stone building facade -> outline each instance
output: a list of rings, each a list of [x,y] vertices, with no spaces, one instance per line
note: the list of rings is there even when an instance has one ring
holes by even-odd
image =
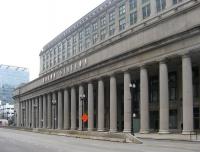
[[[200,128],[200,85],[199,87],[200,75],[200,4],[200,0],[107,0],[83,17],[55,38],[44,47],[40,54],[40,74],[38,78],[27,84],[16,89],[14,93],[14,97],[17,105],[17,124],[19,127],[76,130],[122,132],[131,132],[131,131],[143,133],[155,132],[164,133],[176,132],[186,134],[190,133]],[[83,123],[81,117],[84,113],[88,114],[88,123]]]

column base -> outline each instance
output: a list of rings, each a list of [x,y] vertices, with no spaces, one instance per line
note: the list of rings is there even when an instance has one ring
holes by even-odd
[[[131,129],[125,129],[124,128],[123,133],[131,133]]]
[[[88,131],[94,131],[94,128],[88,128]]]
[[[70,128],[70,130],[74,131],[75,130],[77,129],[75,128]]]
[[[183,130],[182,133],[183,135],[187,135],[194,134],[194,131],[192,130]]]
[[[140,130],[140,132],[138,133],[143,134],[147,134],[151,132],[148,130]]]
[[[104,132],[106,130],[104,129],[99,129],[96,131],[100,132]]]
[[[117,132],[117,129],[110,129],[109,132],[113,133]]]
[[[169,134],[170,133],[169,130],[159,130],[158,134]]]

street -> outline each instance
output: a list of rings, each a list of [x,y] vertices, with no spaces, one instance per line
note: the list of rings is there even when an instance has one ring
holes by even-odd
[[[198,142],[164,141],[165,140],[160,141],[152,140],[143,140],[143,144],[122,143],[103,141],[93,140],[74,138],[61,136],[42,134],[22,131],[7,129],[0,128],[0,152],[161,152],[159,151],[166,152],[199,152],[200,148],[200,143]]]

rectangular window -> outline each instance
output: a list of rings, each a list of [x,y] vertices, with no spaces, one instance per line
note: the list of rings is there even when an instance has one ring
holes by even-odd
[[[85,30],[85,36],[88,36],[90,33],[90,27],[88,26]]]
[[[173,1],[173,5],[177,4],[183,1],[181,0],[171,0]]]
[[[101,30],[100,33],[100,39],[103,40],[105,39],[106,35],[106,29],[105,28]]]
[[[98,29],[98,23],[96,21],[95,23],[93,23],[92,27],[94,32],[95,31]]]
[[[69,40],[71,39],[67,40],[67,57],[70,57],[71,53],[70,54],[71,50],[71,40]]]
[[[147,5],[146,5],[142,7],[143,19],[144,19],[150,16],[151,11],[150,8],[150,4],[149,4]]]
[[[121,16],[125,14],[126,12],[125,4],[124,4],[120,6],[119,9],[119,16]]]
[[[177,98],[177,73],[175,72],[170,72],[169,75],[169,100],[172,101],[176,100]]]
[[[194,98],[198,98],[199,96],[199,71],[198,67],[193,67],[192,69],[193,83],[193,94]]]
[[[106,16],[102,16],[104,17],[101,17],[100,22],[101,27],[106,25]]]
[[[150,102],[158,102],[159,98],[159,87],[158,78],[156,75],[155,77],[151,77],[150,80],[150,88],[149,86],[150,90]]]
[[[57,51],[55,47],[54,50],[54,57],[57,53]]]
[[[76,45],[73,45],[73,47],[72,51],[73,55],[76,55]]]
[[[137,12],[136,11],[130,14],[130,25],[132,25],[136,23],[137,21]]]
[[[79,51],[80,53],[83,49],[83,45],[82,41],[79,41]]]
[[[64,42],[66,41],[62,42],[62,51],[66,49],[66,42]]]
[[[129,0],[130,10],[133,10],[137,8],[137,0]]]
[[[93,36],[93,44],[95,44],[98,40],[98,34],[96,32]]]
[[[166,0],[156,0],[156,4],[157,12],[159,12],[165,9],[166,7]]]
[[[84,31],[80,31],[82,32],[79,32],[79,40],[82,40],[83,39],[83,35]]]
[[[90,46],[90,39],[88,37],[85,41],[85,48],[89,48]]]
[[[61,45],[58,45],[58,52],[60,53],[62,49]]]
[[[178,128],[178,124],[176,123],[178,122],[177,115],[177,110],[170,110],[169,113],[169,128],[172,129],[177,129]]]
[[[74,35],[73,38],[73,44],[75,44],[77,42],[76,35]]]
[[[109,20],[110,22],[115,20],[115,11],[113,11],[109,13]]]
[[[115,24],[113,24],[109,26],[109,34],[110,36],[114,35],[115,31]]]
[[[121,31],[125,29],[126,25],[126,20],[127,19],[123,18],[119,20],[119,31]]]

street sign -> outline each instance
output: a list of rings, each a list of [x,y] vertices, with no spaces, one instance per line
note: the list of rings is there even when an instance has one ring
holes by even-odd
[[[82,116],[82,120],[83,122],[87,122],[88,120],[88,115],[87,114],[83,114]]]

